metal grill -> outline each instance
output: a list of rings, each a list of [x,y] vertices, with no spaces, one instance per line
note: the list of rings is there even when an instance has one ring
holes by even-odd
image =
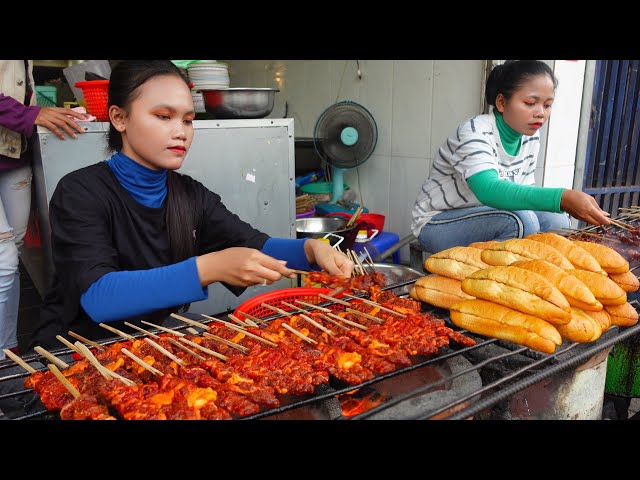
[[[614,326],[608,330],[595,342],[583,344],[566,342],[551,355],[543,354],[515,344],[495,339],[489,339],[463,331],[451,323],[447,310],[433,308],[423,310],[445,320],[448,326],[477,340],[477,344],[471,347],[458,348],[453,344],[440,350],[439,354],[431,359],[423,357],[408,367],[402,368],[357,385],[344,385],[332,379],[329,384],[317,387],[313,395],[295,398],[280,407],[262,411],[257,414],[241,418],[249,420],[279,418],[286,414],[307,409],[321,409],[323,404],[357,390],[361,391],[383,385],[386,381],[402,382],[414,373],[427,367],[435,367],[456,359],[464,360],[467,366],[437,379],[398,393],[361,413],[346,417],[340,411],[330,418],[335,419],[369,419],[384,418],[385,413],[393,412],[393,418],[408,419],[457,419],[489,417],[492,409],[530,387],[572,372],[600,355],[607,355],[612,346],[637,334],[640,330],[640,323],[628,328]],[[18,420],[35,418],[50,419],[58,418],[57,414],[47,411],[34,393],[21,386],[28,373],[10,361],[0,362],[0,409],[3,401],[13,400],[25,406],[26,411],[17,415],[4,414],[4,419],[14,419]],[[438,403],[415,408],[403,408],[403,405],[414,404],[417,399],[472,374],[480,375],[482,383],[458,396]],[[49,362],[39,354],[22,357],[28,363],[39,371]],[[73,352],[67,348],[51,352],[63,360]],[[400,288],[412,284],[414,280],[388,285],[383,290]],[[639,219],[630,214],[618,218],[637,224]],[[635,271],[640,265],[638,258],[630,260],[630,268]],[[576,231],[568,236],[596,231],[594,226],[580,231]],[[120,341],[120,337],[97,343],[108,345]],[[620,229],[611,226],[605,230],[609,233],[621,233]],[[631,304],[638,310],[638,300],[629,298]],[[263,319],[269,321],[281,315],[274,315]],[[181,331],[189,326],[185,325],[174,328]],[[330,301],[319,305],[324,306],[332,305]]]

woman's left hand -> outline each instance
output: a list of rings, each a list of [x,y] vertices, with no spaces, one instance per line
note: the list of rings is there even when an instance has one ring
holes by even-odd
[[[342,275],[346,277],[351,277],[354,267],[354,263],[344,254],[331,247],[329,244],[316,239],[310,239],[305,242],[304,246],[305,254],[309,263],[311,264],[315,263],[322,269],[332,275]]]

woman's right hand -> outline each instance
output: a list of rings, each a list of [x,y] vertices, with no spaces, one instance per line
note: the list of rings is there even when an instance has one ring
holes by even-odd
[[[286,262],[278,260],[252,248],[238,247],[234,247],[196,257],[196,262],[202,287],[220,281],[236,286],[245,287],[260,284],[267,285],[277,281],[284,277],[294,278],[296,274],[285,266]]]
[[[73,120],[70,116],[82,120],[88,117],[84,114],[66,108],[56,107],[42,107],[35,119],[35,125],[46,127],[62,140],[66,140],[63,131],[73,138],[76,138],[75,130],[79,133],[85,133],[84,129]]]
[[[609,219],[610,214],[600,208],[595,199],[591,196],[578,190],[566,189],[562,194],[560,208],[573,217],[586,222],[592,225],[608,225],[611,223]]]

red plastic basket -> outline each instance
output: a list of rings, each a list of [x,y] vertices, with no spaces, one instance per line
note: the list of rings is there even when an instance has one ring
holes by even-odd
[[[233,314],[241,318],[243,312],[259,318],[273,315],[277,313],[261,305],[263,303],[280,308],[286,311],[291,311],[292,309],[281,303],[284,301],[296,305],[295,300],[299,300],[312,304],[319,304],[327,301],[326,299],[319,296],[319,293],[326,295],[332,291],[330,288],[288,288],[269,292],[250,298],[236,308]],[[335,304],[325,307],[333,310],[343,310],[340,305]],[[334,297],[338,298],[342,295],[339,294]],[[304,306],[297,305],[304,309]]]
[[[95,80],[93,81],[88,81],[78,82],[74,85],[78,88],[81,88],[85,100],[88,113],[96,117],[97,121],[108,121],[108,92],[109,80]]]

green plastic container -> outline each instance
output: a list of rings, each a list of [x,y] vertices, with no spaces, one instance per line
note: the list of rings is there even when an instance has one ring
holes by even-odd
[[[39,106],[48,107],[53,107],[57,106],[57,87],[53,86],[42,86],[36,85],[35,88],[37,103]]]
[[[312,182],[304,185],[300,187],[301,191],[308,194],[313,196],[316,202],[330,202],[333,192],[333,182]],[[343,185],[346,191],[349,187],[345,182]]]

